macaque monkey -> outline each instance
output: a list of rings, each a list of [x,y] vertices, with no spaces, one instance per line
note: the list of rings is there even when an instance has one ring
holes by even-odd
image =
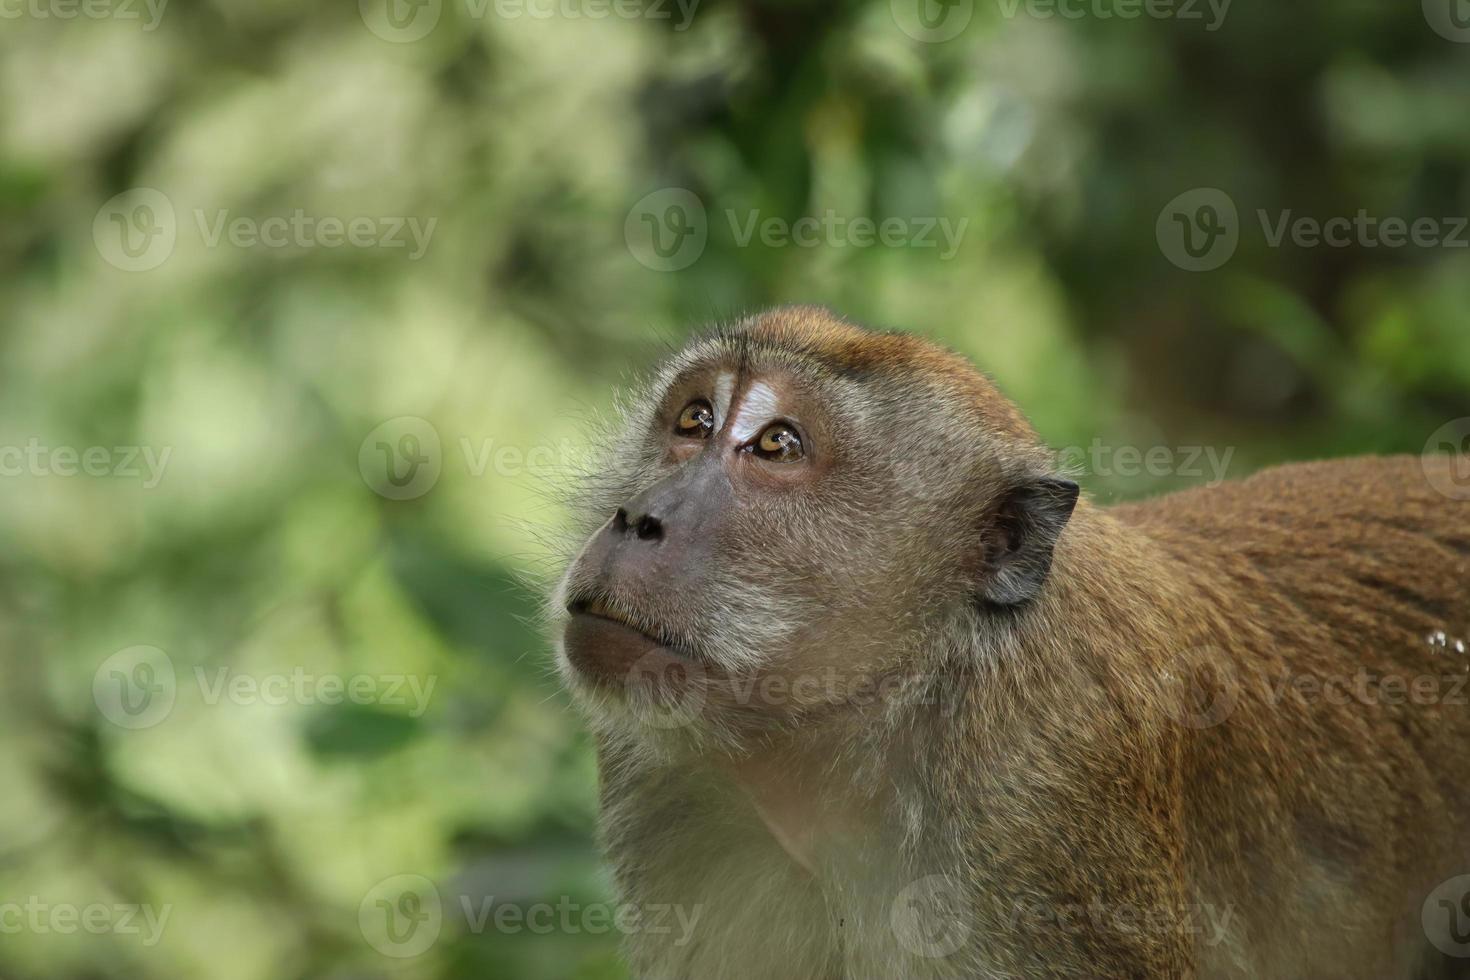
[[[698,337],[668,361],[628,408],[580,502],[579,548],[553,598],[560,670],[597,736],[603,835],[621,900],[641,913],[623,923],[632,975],[645,980],[916,980],[920,978],[1408,978],[1453,976],[1469,963],[1470,803],[1470,489],[1461,457],[1373,458],[1284,466],[1235,482],[1105,509],[1085,499],[1013,404],[961,357],[909,334],[870,332],[819,308],[772,310]]]

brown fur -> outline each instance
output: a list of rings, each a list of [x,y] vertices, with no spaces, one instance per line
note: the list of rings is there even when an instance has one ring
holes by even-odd
[[[1059,539],[1043,592],[1018,608],[988,609],[963,600],[966,575],[986,576],[985,537],[963,524],[995,513],[999,489],[1047,468],[1048,455],[1021,414],[961,358],[912,336],[868,333],[811,307],[769,313],[690,347],[683,364],[737,354],[742,371],[806,370],[862,392],[888,431],[975,431],[980,442],[962,475],[927,462],[935,487],[970,482],[973,512],[937,489],[888,508],[862,495],[872,476],[840,490],[852,511],[887,523],[896,548],[918,540],[935,559],[897,558],[876,582],[857,567],[825,583],[839,609],[845,587],[864,590],[821,644],[770,655],[754,673],[790,672],[824,660],[903,680],[902,693],[859,704],[833,697],[751,726],[742,715],[714,743],[687,732],[647,733],[615,713],[597,716],[607,843],[625,900],[701,907],[700,925],[685,947],[640,935],[628,947],[638,976],[659,978],[1178,977],[1417,977],[1450,962],[1431,947],[1418,918],[1423,901],[1441,880],[1470,872],[1470,658],[1453,644],[1470,638],[1470,503],[1437,493],[1425,476],[1449,459],[1371,458],[1280,467],[1242,481],[1109,509],[1081,500]],[[901,924],[916,881],[936,883],[913,907],[951,932],[916,946]],[[1396,698],[1381,678],[1434,678],[1432,698]],[[649,475],[623,473],[592,506],[597,514]],[[1352,696],[1326,696],[1312,684],[1339,681]],[[908,410],[915,403],[945,406],[945,418]],[[853,517],[852,541],[877,548]],[[896,574],[927,582],[915,596]],[[1381,681],[1352,688],[1360,670]]]

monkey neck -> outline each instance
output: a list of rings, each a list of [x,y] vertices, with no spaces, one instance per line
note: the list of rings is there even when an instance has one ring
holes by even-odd
[[[763,743],[759,748],[727,761],[726,773],[751,804],[753,810],[771,836],[797,866],[809,875],[818,876],[822,851],[835,842],[846,840],[861,830],[860,806],[834,764],[835,756],[816,747],[816,743],[829,744],[835,737],[829,733],[814,740],[807,731],[800,741],[790,736]]]
[[[815,855],[818,820],[814,816],[821,805],[809,795],[811,784],[797,774],[801,760],[761,755],[739,760],[733,764],[733,780],[747,795],[756,813],[773,838],[796,864],[809,874],[817,875]]]

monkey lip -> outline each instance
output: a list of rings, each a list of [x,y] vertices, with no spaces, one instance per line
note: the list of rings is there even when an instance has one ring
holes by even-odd
[[[578,671],[594,680],[606,683],[626,682],[635,671],[664,673],[689,662],[690,655],[670,638],[635,625],[631,617],[601,599],[572,601],[568,606],[569,617],[563,636],[567,659]]]

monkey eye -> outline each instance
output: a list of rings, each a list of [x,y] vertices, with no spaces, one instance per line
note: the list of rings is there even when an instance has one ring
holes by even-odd
[[[714,428],[714,413],[708,402],[701,400],[696,400],[687,405],[679,415],[675,428],[677,434],[685,437],[701,439],[708,438]]]
[[[799,435],[789,424],[777,422],[767,427],[760,435],[752,447],[753,451],[764,458],[780,462],[795,462],[804,458],[804,449]]]

